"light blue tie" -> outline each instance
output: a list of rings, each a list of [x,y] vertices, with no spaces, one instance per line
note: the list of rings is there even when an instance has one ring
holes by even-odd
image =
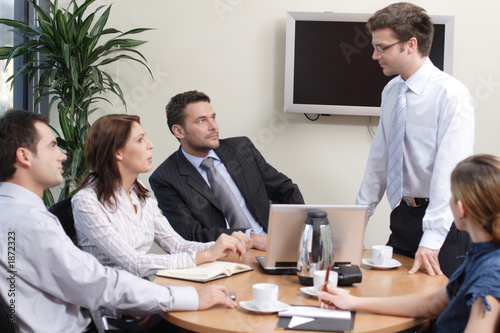
[[[404,142],[406,118],[406,93],[409,89],[404,81],[399,85],[396,109],[392,123],[391,132],[389,143],[389,151],[387,165],[387,194],[392,210],[396,207],[402,198],[403,184],[403,164]]]

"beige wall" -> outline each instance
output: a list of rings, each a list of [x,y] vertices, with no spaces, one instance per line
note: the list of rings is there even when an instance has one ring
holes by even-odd
[[[149,138],[155,143],[154,169],[179,146],[167,128],[164,108],[170,97],[179,92],[194,89],[203,91],[211,96],[221,130],[221,137],[244,135],[250,137],[270,163],[293,179],[300,187],[308,204],[354,204],[356,194],[362,179],[371,140],[368,129],[369,117],[339,116],[321,117],[317,122],[310,122],[302,115],[283,114],[283,91],[285,32],[285,12],[290,11],[321,11],[371,13],[391,2],[378,0],[348,1],[322,0],[124,0],[97,0],[99,5],[113,4],[109,25],[124,30],[139,27],[151,27],[157,29],[139,36],[150,41],[141,49],[155,75],[156,81],[152,82],[145,70],[135,63],[122,62],[109,68],[117,77],[127,97],[128,113],[140,115]],[[447,1],[413,1],[434,15],[455,15],[455,29],[454,75],[469,88],[476,101],[476,151],[500,154],[497,124],[500,118],[496,105],[500,104],[500,68],[498,58],[500,51],[499,27],[494,23],[500,10],[500,2],[492,0]],[[385,197],[368,225],[365,243],[366,247],[387,241],[389,208]],[[114,107],[104,105],[100,113],[124,112],[118,101]],[[140,177],[147,184],[148,174]]]

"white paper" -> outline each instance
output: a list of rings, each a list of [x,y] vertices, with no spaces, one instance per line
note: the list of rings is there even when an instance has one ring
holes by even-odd
[[[343,319],[347,320],[351,319],[351,311],[340,310],[322,309],[318,307],[302,306],[291,306],[284,310],[279,312],[279,316],[286,317],[292,317],[297,316],[313,318],[330,318]]]
[[[311,318],[298,316],[293,316],[290,321],[288,325],[288,328],[292,328],[296,326],[304,324],[315,320],[315,318]]]

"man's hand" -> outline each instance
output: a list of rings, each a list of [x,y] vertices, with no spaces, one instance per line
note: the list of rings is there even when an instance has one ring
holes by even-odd
[[[439,262],[438,260],[439,250],[433,250],[423,246],[419,246],[419,247],[415,255],[414,265],[408,273],[413,274],[417,272],[421,266],[425,267],[425,268],[430,276],[439,275],[443,274],[440,268]]]
[[[258,249],[256,250],[261,250],[265,251],[267,248],[267,236],[256,234],[251,234],[250,237],[252,240],[253,244],[253,248]]]
[[[219,285],[210,285],[198,291],[199,301],[199,305],[198,310],[205,310],[210,308],[215,305],[221,304],[226,306],[230,308],[234,308],[237,306],[236,302],[231,299],[229,295],[228,291],[225,286]]]

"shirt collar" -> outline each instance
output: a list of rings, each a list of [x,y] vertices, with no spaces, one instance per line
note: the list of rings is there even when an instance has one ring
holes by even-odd
[[[487,252],[491,252],[495,250],[500,249],[500,245],[492,241],[488,241],[486,242],[471,242],[471,244],[469,252],[471,255],[474,254],[479,254]]]
[[[10,182],[0,182],[0,196],[9,196],[14,198],[18,201],[22,203],[26,203],[27,204],[36,206],[37,208],[41,208],[46,209],[42,199],[38,195],[24,187]]]
[[[427,82],[427,80],[431,74],[433,68],[435,68],[431,60],[427,57],[423,65],[409,78],[405,82],[411,91],[419,95],[425,86]],[[402,82],[402,78],[400,75],[400,79]]]
[[[182,152],[186,158],[194,167],[199,168],[201,163],[205,158],[210,157],[214,158],[216,160],[220,160],[216,153],[213,149],[209,151],[209,152],[206,157],[202,158],[191,155],[186,152],[181,148]]]

